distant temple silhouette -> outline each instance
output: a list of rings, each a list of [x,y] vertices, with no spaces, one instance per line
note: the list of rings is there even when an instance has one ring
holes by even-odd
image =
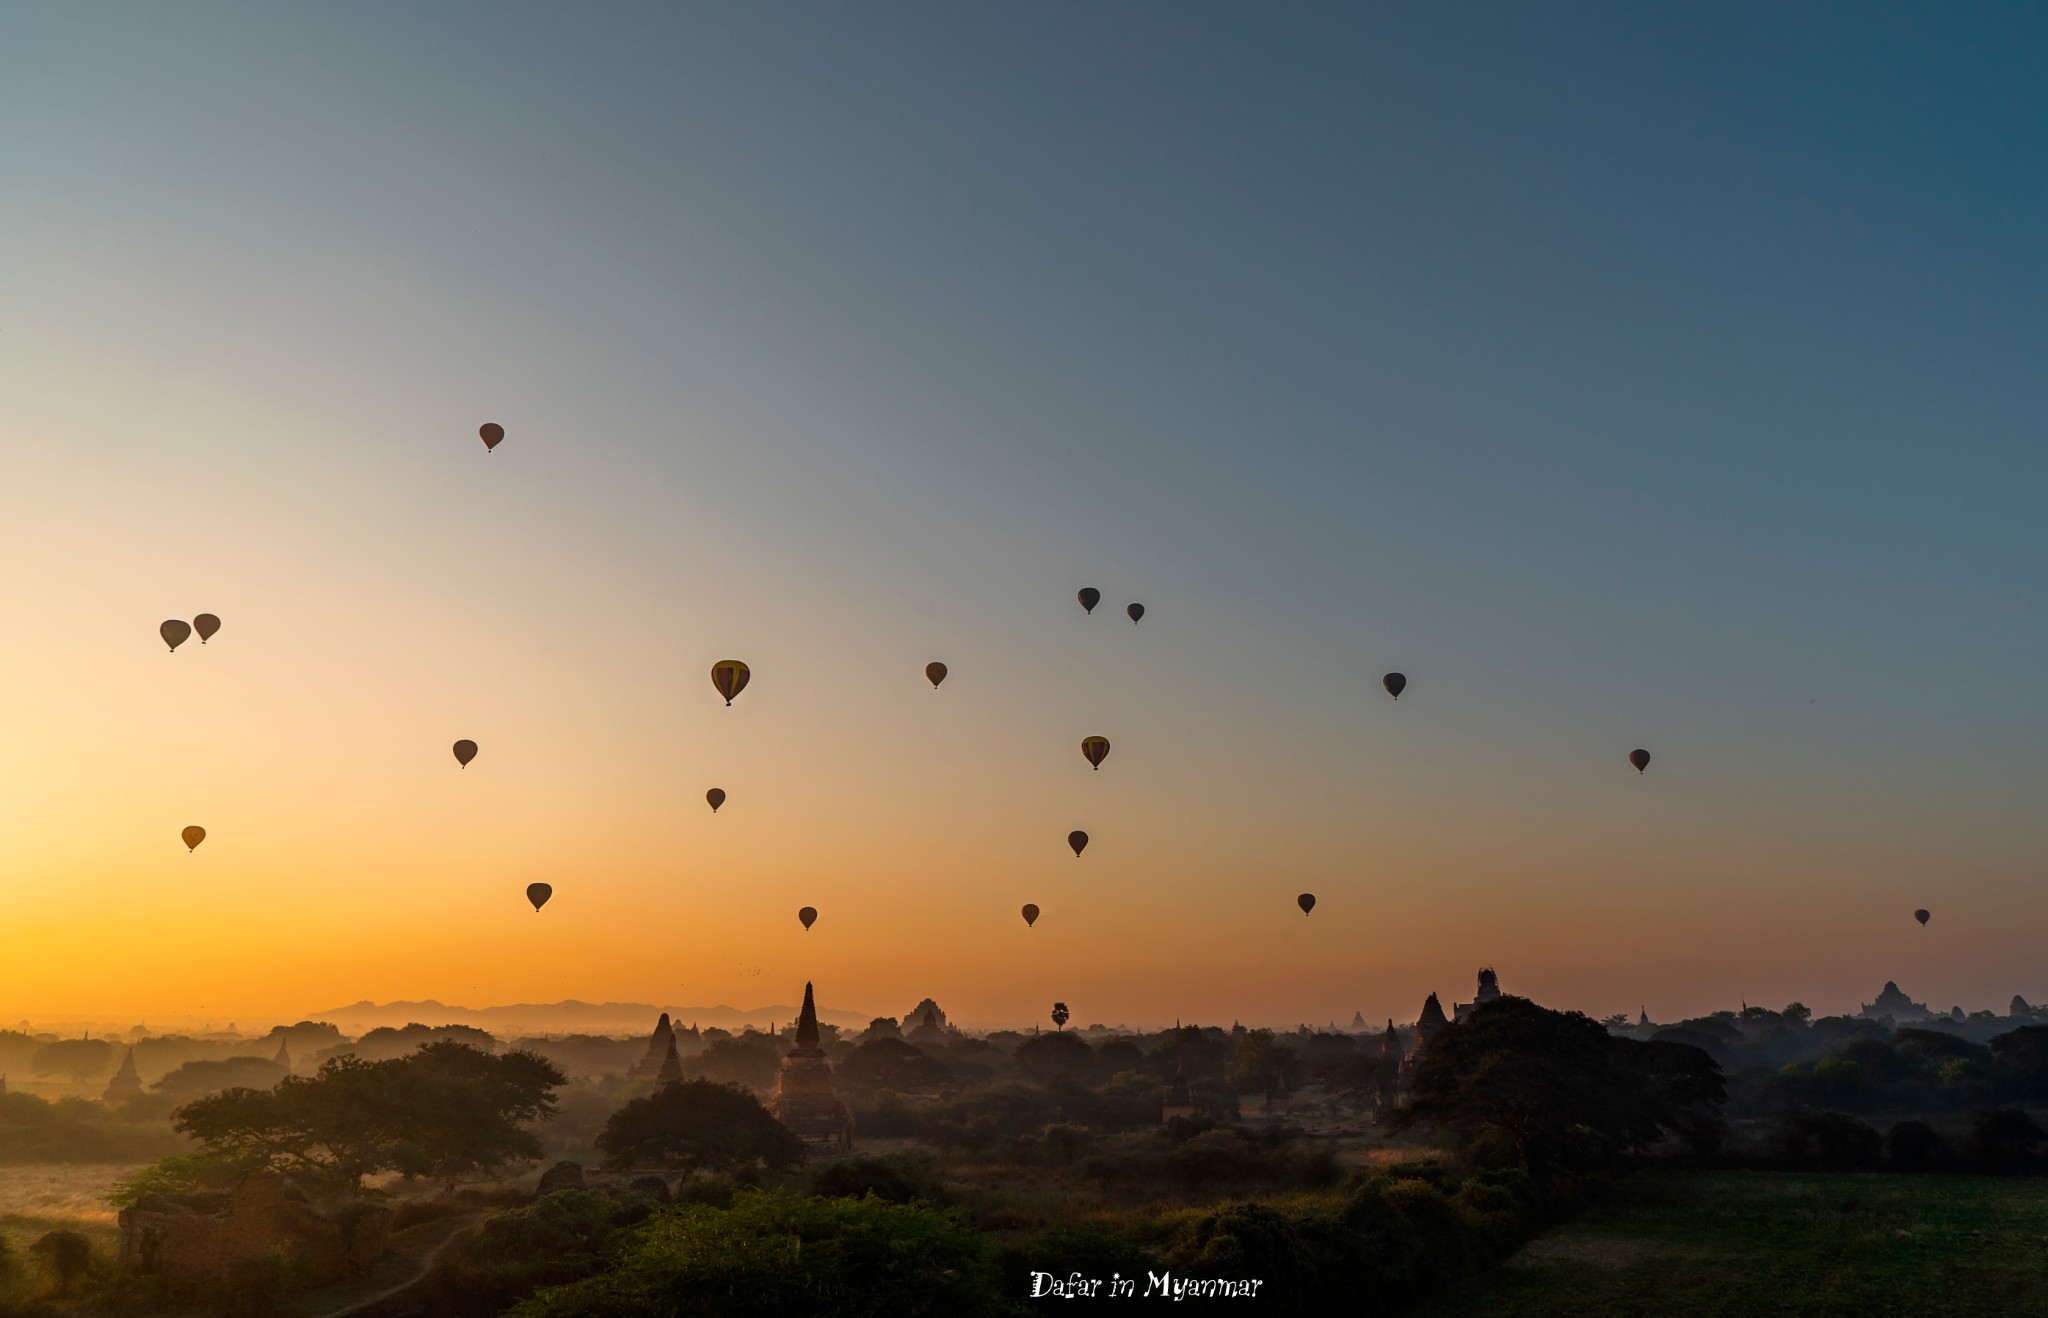
[[[1863,1018],[1872,1020],[1888,1017],[1897,1020],[1920,1018],[1935,1015],[1925,1004],[1915,1003],[1892,981],[1887,980],[1875,1002],[1863,1005],[1859,1014]]]
[[[628,1079],[654,1079],[662,1069],[666,1055],[674,1050],[675,1037],[669,1014],[663,1011],[650,1037],[647,1051],[628,1073]]]
[[[1487,966],[1478,971],[1474,1002],[1454,1005],[1452,1015],[1447,1016],[1436,993],[1428,993],[1415,1026],[1412,1045],[1403,1054],[1400,1034],[1390,1019],[1381,1041],[1381,1056],[1399,1058],[1390,1071],[1384,1072],[1380,1087],[1379,1106],[1383,1116],[1392,1109],[1408,1103],[1415,1074],[1431,1042],[1455,1021],[1464,1021],[1479,1004],[1496,1000],[1502,996],[1495,970]]]
[[[785,1126],[808,1143],[820,1144],[843,1151],[853,1148],[853,1126],[850,1113],[834,1089],[831,1066],[822,1049],[811,983],[807,983],[795,1034],[795,1043],[782,1062],[772,1109]]]
[[[103,1095],[103,1102],[110,1106],[124,1102],[141,1094],[143,1089],[134,1061],[134,1050],[132,1044],[128,1049],[121,1065],[110,1081]]]

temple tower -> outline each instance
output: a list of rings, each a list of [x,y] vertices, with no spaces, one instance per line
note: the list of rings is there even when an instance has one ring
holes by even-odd
[[[821,1048],[812,985],[807,983],[795,1034],[795,1042],[782,1062],[772,1109],[783,1124],[805,1141],[844,1151],[853,1148],[853,1128],[849,1111],[835,1093],[830,1064]]]
[[[120,1067],[112,1078],[103,1096],[103,1102],[110,1106],[122,1103],[142,1093],[142,1084],[135,1066],[132,1046],[130,1046]]]

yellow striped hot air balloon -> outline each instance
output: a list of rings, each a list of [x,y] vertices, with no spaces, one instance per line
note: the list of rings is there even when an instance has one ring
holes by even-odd
[[[1091,736],[1083,739],[1081,747],[1084,756],[1097,770],[1110,751],[1110,744],[1107,739],[1100,736]]]
[[[727,659],[714,664],[711,670],[711,678],[715,688],[725,699],[726,704],[730,706],[733,700],[747,685],[750,679],[750,669],[745,663]]]

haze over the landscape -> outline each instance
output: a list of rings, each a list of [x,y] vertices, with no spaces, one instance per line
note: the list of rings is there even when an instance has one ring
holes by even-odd
[[[917,8],[914,24],[831,7],[175,7],[103,4],[0,9],[0,602],[0,1011],[34,1020],[281,1022],[347,1002],[792,1004],[893,1015],[930,994],[963,1026],[1034,1021],[1058,998],[1084,1023],[1412,1021],[1425,992],[1463,1001],[1481,964],[1544,1005],[1675,1019],[1742,1001],[1852,1013],[1888,979],[1941,1010],[2047,998],[2047,525],[2048,245],[2042,10],[1861,9],[1497,8],[1469,27],[1422,7],[1125,6]],[[157,624],[205,611],[224,627],[167,655]],[[726,657],[752,665],[752,685],[727,708],[706,677]],[[1099,732],[1115,752],[1091,772],[1076,745]]]

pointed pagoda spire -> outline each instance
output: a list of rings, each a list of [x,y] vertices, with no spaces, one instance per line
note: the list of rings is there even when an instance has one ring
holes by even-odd
[[[656,1077],[656,1086],[657,1090],[682,1083],[683,1077],[680,1058],[672,1035],[668,1042],[666,1052]]]
[[[292,1069],[292,1063],[288,1047],[288,1041],[284,1036],[280,1036],[280,1046],[274,1060],[277,1064],[281,1066],[289,1073]]]
[[[111,1080],[103,1096],[103,1102],[110,1104],[124,1101],[142,1093],[142,1085],[135,1066],[133,1045],[128,1048],[120,1067]]]
[[[819,1047],[819,1033],[814,1002],[813,985],[807,981],[803,1003],[797,1025],[796,1048],[815,1050]]]

